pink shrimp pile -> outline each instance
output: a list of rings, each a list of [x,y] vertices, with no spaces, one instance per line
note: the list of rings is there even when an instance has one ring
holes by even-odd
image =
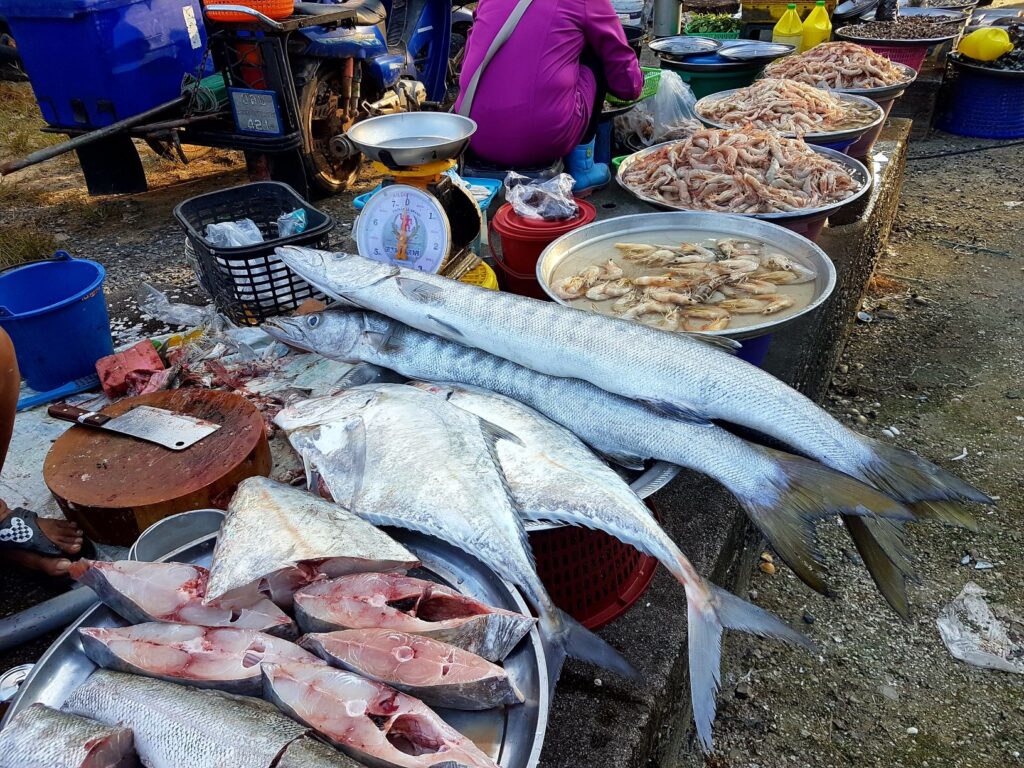
[[[796,211],[842,201],[859,191],[861,184],[842,165],[814,151],[802,139],[789,139],[770,132],[747,127],[739,130],[704,129],[685,140],[665,145],[623,167],[622,182],[639,194],[683,209],[752,214]]]
[[[906,71],[887,58],[863,46],[847,41],[834,41],[820,44],[801,54],[787,56],[766,66],[765,75],[771,78],[780,78],[812,86],[839,89],[864,89],[894,85],[907,80]]]

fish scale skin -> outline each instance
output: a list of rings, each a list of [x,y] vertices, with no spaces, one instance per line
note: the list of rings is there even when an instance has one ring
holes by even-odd
[[[293,269],[332,296],[384,314],[413,327],[508,359],[537,371],[560,377],[575,377],[585,370],[587,380],[603,389],[639,401],[663,401],[708,418],[738,423],[776,438],[834,468],[856,475],[872,454],[853,433],[804,396],[762,370],[723,351],[685,335],[653,329],[638,323],[457,283],[442,277],[403,269],[346,254],[334,254],[285,247],[276,252]]]
[[[309,737],[303,737],[289,745],[282,756],[280,762],[276,764],[274,768],[364,768],[360,764],[334,748]]]
[[[265,701],[196,689],[147,678],[103,670],[98,670],[65,701],[64,710],[108,723],[119,723],[133,729],[137,751],[147,768],[271,768],[287,745],[308,733],[308,729],[284,716]]]
[[[0,733],[0,768],[126,768],[139,765],[134,755],[131,730],[117,726],[110,726],[88,719],[52,709],[41,704],[33,704],[14,717]]]

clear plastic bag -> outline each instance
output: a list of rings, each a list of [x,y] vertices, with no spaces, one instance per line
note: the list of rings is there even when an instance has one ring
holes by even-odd
[[[263,236],[257,225],[249,218],[236,221],[210,224],[206,227],[205,238],[209,243],[216,247],[243,247],[264,242]]]
[[[687,138],[702,127],[694,108],[697,101],[691,89],[676,72],[662,69],[657,92],[653,97],[639,103],[630,111],[615,118],[615,129],[621,142],[635,134],[646,147],[662,142]]]
[[[553,221],[571,219],[578,214],[578,207],[571,193],[575,182],[572,176],[564,173],[545,181],[537,181],[510,171],[504,179],[505,197],[517,214],[526,218]]]
[[[307,226],[307,215],[305,209],[300,208],[280,216],[277,221],[278,236],[282,238],[297,234],[304,232]]]

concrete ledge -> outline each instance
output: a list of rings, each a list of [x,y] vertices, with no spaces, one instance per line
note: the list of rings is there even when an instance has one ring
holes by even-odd
[[[640,768],[644,766],[674,766],[692,731],[686,649],[685,596],[681,587],[661,569],[647,594],[625,615],[601,631],[602,636],[625,653],[644,675],[643,684],[627,684],[591,667],[570,661],[564,670],[552,710],[541,765],[545,768]],[[884,248],[896,213],[910,126],[907,120],[893,120],[883,133],[875,152],[889,158],[874,168],[875,185],[860,216],[849,224],[829,227],[819,242],[835,262],[840,278],[834,295],[812,319],[784,339],[775,340],[765,368],[817,400],[824,395],[837,359],[876,262]],[[759,547],[738,505],[718,485],[694,473],[684,472],[654,499],[666,530],[692,560],[697,569],[719,585],[743,592]],[[652,210],[616,188],[608,188],[594,200],[602,218]]]

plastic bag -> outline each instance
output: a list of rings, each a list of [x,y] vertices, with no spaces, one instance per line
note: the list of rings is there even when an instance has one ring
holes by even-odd
[[[578,207],[572,195],[572,189],[575,181],[571,175],[564,173],[545,181],[537,181],[510,171],[504,179],[505,197],[517,214],[526,218],[554,221],[570,219],[578,215]]]
[[[221,317],[213,304],[202,307],[181,303],[172,303],[163,292],[143,281],[137,295],[137,303],[141,311],[148,315],[169,325],[175,325],[191,328],[210,325],[220,321],[230,325],[226,318]]]
[[[936,621],[941,636],[951,655],[974,666],[1024,674],[1024,619],[1004,607],[990,604],[984,599],[987,592],[974,582],[968,582],[957,597],[941,611]]]
[[[307,215],[305,209],[297,209],[289,213],[283,214],[277,219],[278,236],[282,238],[287,237],[304,232],[307,226]]]
[[[643,145],[648,146],[662,142],[687,138],[702,127],[694,109],[697,100],[689,87],[676,72],[662,69],[657,92],[653,97],[639,103],[630,111],[615,118],[615,129],[620,142],[633,135],[637,136]]]
[[[205,238],[209,243],[216,247],[243,247],[264,242],[263,236],[257,225],[249,218],[238,221],[211,224],[206,227]]]

